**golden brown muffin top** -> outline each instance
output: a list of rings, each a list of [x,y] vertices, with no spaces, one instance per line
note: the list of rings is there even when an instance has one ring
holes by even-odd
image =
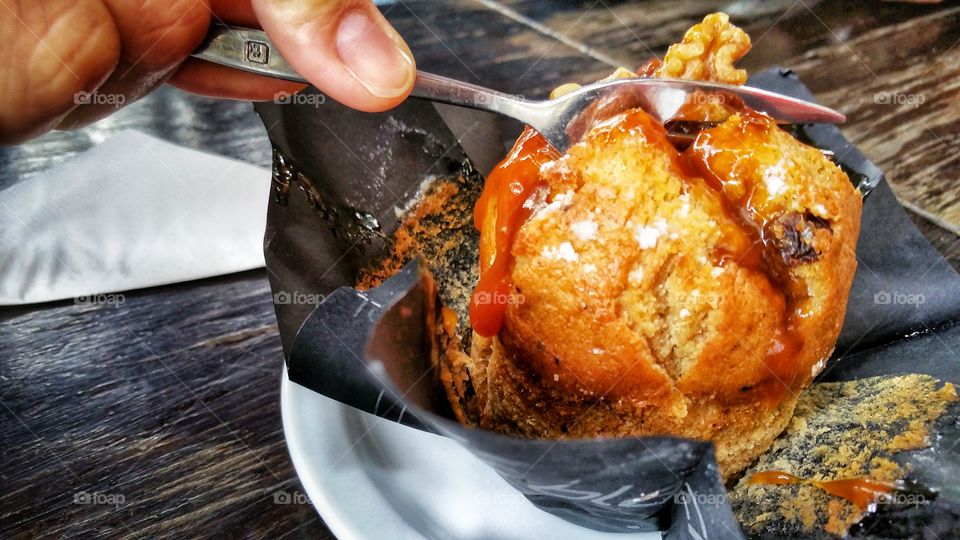
[[[681,153],[667,139],[665,129],[640,109],[633,109],[589,126],[581,141],[558,158],[542,151],[545,141],[529,129],[506,161],[494,173],[476,210],[481,236],[481,284],[477,293],[513,299],[493,309],[474,300],[472,323],[481,336],[495,335],[545,383],[580,395],[652,401],[670,393],[710,395],[732,402],[764,400],[774,404],[785,394],[807,384],[831,352],[839,330],[855,264],[853,252],[859,228],[860,198],[845,174],[818,151],[794,139],[763,114],[745,110],[698,134],[692,147]],[[746,75],[732,65],[749,47],[749,39],[722,14],[713,14],[691,30],[652,73],[742,83]],[[614,77],[631,75],[621,69]]]

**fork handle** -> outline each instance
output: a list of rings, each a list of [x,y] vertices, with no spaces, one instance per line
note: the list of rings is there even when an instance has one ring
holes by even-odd
[[[483,87],[418,70],[414,87],[410,97],[422,98],[437,102],[481,110],[505,115],[526,123],[531,123],[530,110],[531,103],[520,96],[516,96],[496,91]]]
[[[280,54],[266,33],[260,30],[216,23],[211,26],[205,41],[190,55],[198,58],[244,71],[296,82],[307,82]],[[449,104],[503,114],[527,123],[531,123],[529,103],[521,97],[498,92],[490,89],[418,70],[411,96]]]
[[[216,23],[211,25],[206,37],[199,47],[192,52],[191,56],[244,71],[290,81],[308,83],[279,53],[264,31]]]

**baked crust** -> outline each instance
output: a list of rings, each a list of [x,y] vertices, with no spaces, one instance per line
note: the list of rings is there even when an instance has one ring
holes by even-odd
[[[749,267],[715,261],[716,248],[747,241],[714,192],[699,178],[691,178],[679,167],[680,156],[653,127],[646,139],[635,132],[597,129],[541,174],[553,191],[548,203],[521,228],[514,243],[513,292],[524,301],[509,305],[500,335],[489,340],[474,334],[471,354],[456,361],[461,374],[473,374],[474,421],[479,427],[530,437],[581,437],[668,434],[715,441],[722,471],[730,476],[764,451],[789,420],[798,394],[829,357],[839,332],[856,264],[854,250],[859,227],[861,198],[844,173],[820,154],[771,125],[754,133],[751,128],[763,119],[736,116],[705,134],[716,135],[707,164],[716,175],[729,175],[726,151],[753,156],[745,166],[759,183],[790,162],[775,196],[763,197],[774,246],[787,260],[781,270],[792,278],[783,292],[768,276]],[[786,382],[766,365],[772,337],[786,325],[791,308],[805,315],[793,319],[803,344],[792,360],[797,377]],[[796,233],[804,216],[815,216],[818,226]],[[725,137],[735,131],[741,139]]]
[[[663,127],[637,108],[597,124],[561,158],[541,167],[539,179],[550,189],[545,201],[519,229],[513,239],[510,294],[518,300],[508,305],[500,334],[488,339],[474,333],[469,356],[451,338],[441,368],[448,380],[447,391],[460,421],[490,430],[535,438],[671,435],[714,441],[721,471],[728,479],[751,463],[789,423],[799,394],[829,358],[840,330],[856,264],[855,253],[862,199],[845,174],[822,154],[779,129],[768,117],[747,111],[699,133],[694,145],[681,154],[668,141]],[[720,68],[746,52],[736,47],[724,49],[718,38],[744,43],[725,18],[708,17],[693,38],[709,36],[712,45],[701,47],[701,67],[681,75],[739,81],[738,74]]]

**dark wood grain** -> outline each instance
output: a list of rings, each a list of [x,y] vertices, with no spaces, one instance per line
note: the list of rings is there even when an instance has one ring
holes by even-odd
[[[61,303],[0,312],[4,329],[0,343],[2,441],[0,454],[2,537],[33,538],[39,536],[131,536],[151,538],[189,530],[192,536],[235,536],[276,537],[297,530],[291,537],[316,538],[327,534],[310,505],[275,505],[274,494],[302,492],[286,455],[279,419],[278,381],[282,360],[269,288],[262,270],[197,283],[124,293],[122,304],[90,306]],[[78,504],[86,494],[112,504]]]
[[[440,74],[478,83],[506,92],[534,98],[545,98],[551,89],[575,76],[602,77],[609,73],[610,67],[597,59],[584,55],[580,50],[557,41],[480,3],[467,0],[422,0],[415,2],[400,2],[387,9],[387,16],[409,43],[421,68],[435,70]]]
[[[935,216],[956,232],[960,230],[960,155],[957,150],[960,130],[960,47],[960,7],[953,5],[946,9],[891,26],[874,28],[842,44],[822,47],[789,63],[823,102],[840,108],[851,119],[843,130],[851,140],[857,141],[858,147],[884,170],[898,196]]]
[[[275,493],[303,493],[288,458],[279,417],[278,385],[282,360],[269,288],[263,270],[209,280],[125,293],[123,304],[90,306],[65,302],[0,310],[0,538],[95,537],[185,537],[332,538],[310,504],[277,504]],[[951,227],[960,224],[957,196],[957,90],[960,28],[957,5],[911,6],[869,1],[806,2],[757,0],[739,3],[734,19],[747,28],[758,45],[745,62],[754,69],[777,63],[795,68],[823,101],[851,115],[847,131],[888,173],[899,195]],[[424,0],[399,2],[383,9],[412,46],[421,68],[537,98],[564,81],[591,80],[606,75],[614,64],[632,65],[661,52],[694,21],[730,2],[569,0]],[[178,143],[267,166],[270,146],[248,104],[211,101],[166,88],[101,123],[71,134],[50,134],[22,146],[0,150],[0,189],[29,177],[88,148],[123,128],[135,128]],[[917,213],[910,214],[927,237],[960,269],[960,237]],[[925,101],[914,109],[876,103],[878,92],[924,95]],[[84,493],[111,504],[78,504],[73,500]]]

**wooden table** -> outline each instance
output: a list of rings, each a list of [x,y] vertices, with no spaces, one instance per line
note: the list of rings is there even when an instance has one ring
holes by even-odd
[[[269,288],[263,270],[127,293],[123,306],[82,306],[68,302],[0,309],[0,538],[205,536],[293,538],[332,537],[309,504],[276,504],[276,492],[303,493],[287,455],[279,418],[278,390],[282,360]],[[960,267],[960,153],[960,7],[954,3],[918,5],[865,0],[618,1],[608,0],[410,0],[386,6],[385,11],[411,45],[422,68],[528,96],[543,96],[562,81],[589,81],[606,75],[616,65],[636,66],[665,47],[705,13],[726,7],[753,38],[754,50],[742,63],[751,70],[777,64],[795,69],[823,103],[847,113],[846,135],[887,172],[891,184],[924,234],[955,264]],[[0,189],[91,147],[119,129],[136,128],[185,145],[269,166],[269,148],[263,129],[248,104],[208,101],[165,89],[94,126],[71,134],[50,134],[20,147],[0,150]],[[85,495],[98,504],[77,504]]]

